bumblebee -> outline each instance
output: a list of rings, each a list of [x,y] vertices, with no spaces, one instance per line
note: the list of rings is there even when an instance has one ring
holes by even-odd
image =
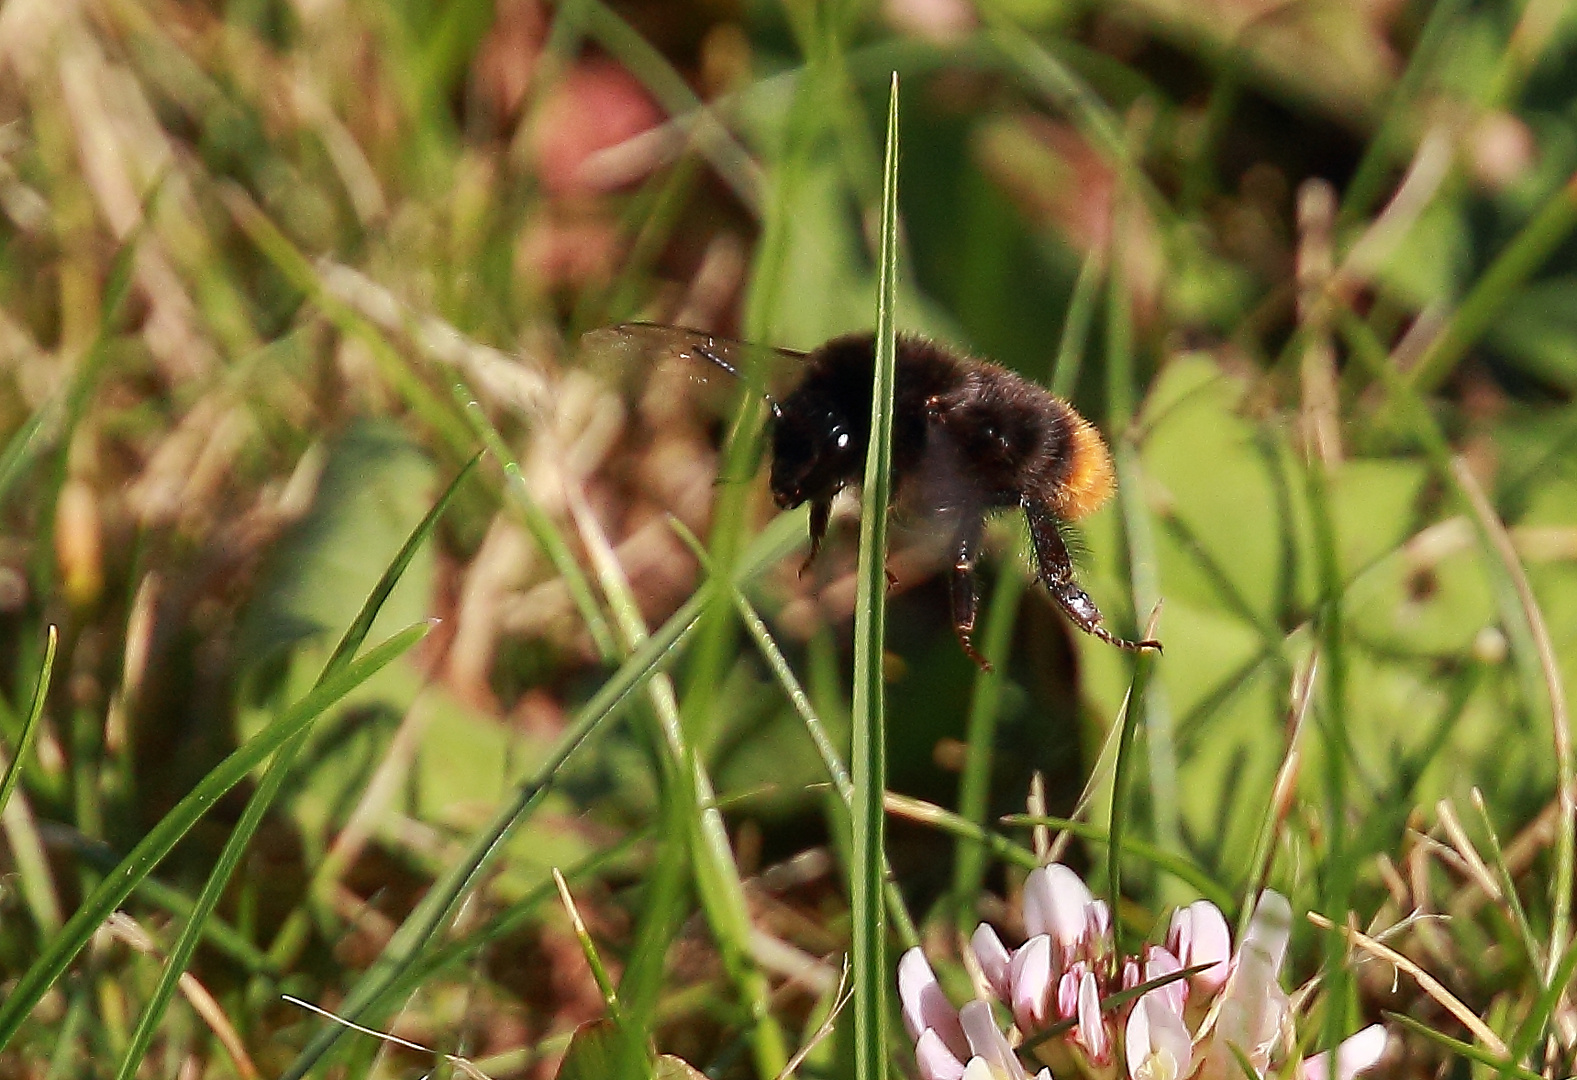
[[[1062,527],[1096,511],[1113,494],[1114,473],[1110,452],[1098,431],[1067,402],[997,364],[969,357],[918,336],[902,334],[897,339],[892,466],[894,492],[921,489],[920,501],[947,524],[952,565],[951,602],[952,624],[963,651],[986,671],[991,667],[972,645],[979,604],[975,570],[986,519],[993,512],[1017,508],[1026,515],[1040,580],[1078,628],[1106,642],[1130,650],[1162,648],[1156,640],[1127,641],[1108,632],[1096,605],[1078,583]],[[767,394],[771,415],[770,489],[778,507],[810,506],[810,548],[805,567],[815,560],[827,533],[833,497],[863,477],[869,436],[875,345],[873,333],[857,333],[835,338],[807,353],[771,350],[799,360],[800,379],[781,401]],[[684,328],[629,322],[603,332],[641,339],[681,356],[699,358],[737,376],[748,344]]]

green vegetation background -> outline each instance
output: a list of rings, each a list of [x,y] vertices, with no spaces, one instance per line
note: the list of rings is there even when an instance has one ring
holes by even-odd
[[[1555,795],[1573,772],[1563,695],[1577,671],[1577,19],[1561,0],[828,2],[164,3],[7,1],[0,19],[0,729],[19,782],[6,805],[0,909],[0,1062],[17,1075],[419,1074],[432,1059],[337,1031],[279,998],[286,992],[473,1060],[491,1076],[552,1075],[573,1031],[608,1010],[547,875],[566,871],[627,1028],[713,1076],[772,1075],[826,1018],[848,943],[847,827],[827,754],[848,755],[856,528],[846,508],[818,565],[801,576],[804,511],[776,517],[760,474],[760,402],[713,379],[579,347],[583,332],[627,319],[681,322],[793,349],[875,324],[885,91],[900,73],[896,321],[1045,382],[1096,421],[1113,445],[1121,491],[1085,528],[1081,579],[1118,633],[1134,637],[1159,603],[1160,657],[1138,709],[1122,918],[1133,941],[1203,890],[1233,908],[1266,882],[1341,923],[1345,915],[1424,965],[1511,1049],[1469,1032],[1413,980],[1300,923],[1292,976],[1313,986],[1305,1045],[1394,1009],[1477,1045],[1492,1059],[1570,1074],[1571,818]],[[889,788],[919,800],[891,824],[888,853],[911,918],[944,953],[949,929],[1002,913],[1029,856],[1027,830],[999,823],[1044,775],[1048,810],[1095,826],[1067,857],[1098,881],[1110,864],[1111,760],[1101,752],[1133,681],[1135,658],[1071,630],[1029,575],[1016,518],[993,525],[981,638],[999,673],[983,677],[953,642],[939,563],[912,511],[895,521],[885,671]],[[1410,1035],[1387,1068],[1495,1071]],[[850,1075],[852,1029],[839,1025],[802,1068]],[[174,985],[186,958],[234,1037]],[[93,934],[119,908],[145,933]],[[986,859],[971,822],[1007,836]]]

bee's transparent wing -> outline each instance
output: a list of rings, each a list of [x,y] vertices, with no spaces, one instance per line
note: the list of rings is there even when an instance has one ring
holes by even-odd
[[[785,366],[778,361],[786,357],[798,363],[804,361],[806,353],[754,344],[689,328],[642,322],[628,322],[587,332],[582,339],[582,349],[587,355],[615,364],[624,371],[647,371],[669,367],[680,367],[694,381],[705,382],[719,371],[738,378],[762,394],[773,397],[767,385],[770,374]]]

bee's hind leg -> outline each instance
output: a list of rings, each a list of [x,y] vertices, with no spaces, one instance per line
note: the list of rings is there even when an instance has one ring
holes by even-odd
[[[1075,580],[1072,560],[1058,527],[1057,519],[1047,507],[1026,498],[1023,504],[1029,526],[1037,564],[1039,578],[1068,616],[1081,630],[1115,646],[1129,650],[1151,649],[1162,650],[1161,642],[1151,639],[1131,641],[1113,635],[1101,625],[1102,615],[1093,601]]]
[[[978,590],[974,572],[984,522],[977,517],[961,529],[954,547],[954,560],[950,582],[951,607],[955,633],[965,654],[985,672],[991,672],[994,666],[973,647],[972,637],[977,620],[978,608]]]

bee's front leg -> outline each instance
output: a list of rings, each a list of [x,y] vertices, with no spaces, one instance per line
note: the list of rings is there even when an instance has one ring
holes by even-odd
[[[808,554],[799,571],[800,578],[807,572],[819,553],[829,528],[831,504],[831,498],[811,499],[809,531],[810,545]]]

